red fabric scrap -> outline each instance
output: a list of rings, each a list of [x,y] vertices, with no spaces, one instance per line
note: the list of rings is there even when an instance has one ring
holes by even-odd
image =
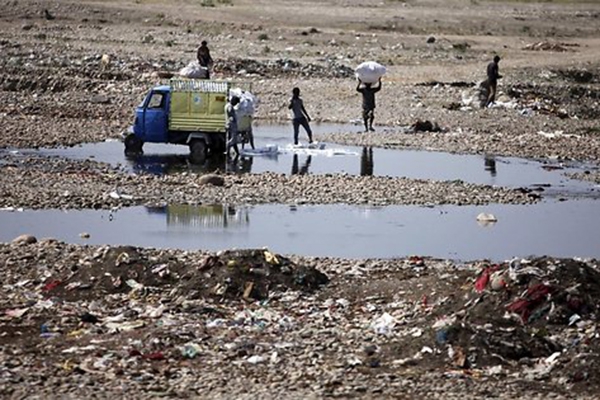
[[[523,323],[527,322],[532,312],[547,300],[547,295],[553,291],[552,286],[541,283],[533,286],[528,289],[523,297],[516,300],[507,306],[508,310],[520,315]]]
[[[150,353],[144,354],[143,353],[142,358],[149,360],[157,361],[158,360],[164,360],[165,358],[164,354],[163,353],[159,351],[159,352]]]
[[[45,285],[43,288],[44,291],[50,291],[54,289],[60,285],[61,283],[61,281],[57,280],[53,280]]]

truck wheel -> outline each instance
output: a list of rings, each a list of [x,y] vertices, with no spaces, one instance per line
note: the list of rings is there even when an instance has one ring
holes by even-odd
[[[193,140],[190,144],[190,158],[193,163],[202,163],[205,161],[207,154],[207,148],[206,144],[204,140]]]
[[[142,153],[143,141],[134,134],[130,134],[125,137],[124,141],[125,147],[125,155],[137,155]]]

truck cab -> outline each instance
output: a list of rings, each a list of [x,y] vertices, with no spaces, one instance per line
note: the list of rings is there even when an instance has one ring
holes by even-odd
[[[135,110],[135,121],[131,129],[124,137],[125,151],[127,155],[142,154],[143,143],[165,143],[186,145],[190,147],[190,153],[192,161],[203,162],[207,155],[216,152],[221,152],[225,149],[226,139],[225,119],[224,110],[232,83],[219,81],[184,79],[172,79],[169,85],[162,85],[152,88]]]
[[[171,87],[165,85],[158,86],[149,91],[145,98],[135,110],[135,121],[133,127],[133,133],[141,142],[168,143],[168,120],[169,110],[168,106],[170,102]]]

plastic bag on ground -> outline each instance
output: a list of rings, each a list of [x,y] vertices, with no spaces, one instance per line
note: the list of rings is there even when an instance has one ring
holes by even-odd
[[[376,62],[372,61],[368,61],[360,64],[355,70],[355,76],[363,82],[366,83],[376,83],[386,72],[386,67]]]
[[[179,71],[180,76],[192,79],[206,79],[208,76],[208,69],[199,65],[197,61],[193,61]]]

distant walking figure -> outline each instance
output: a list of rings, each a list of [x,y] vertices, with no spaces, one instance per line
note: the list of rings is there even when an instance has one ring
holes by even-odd
[[[487,69],[487,78],[489,91],[485,107],[487,107],[491,104],[495,102],[495,98],[497,90],[497,80],[503,77],[499,73],[499,68],[498,64],[500,60],[500,56],[496,55],[493,60],[493,61],[488,64]]]
[[[293,95],[288,106],[293,112],[294,145],[298,144],[299,127],[302,126],[305,130],[308,136],[309,143],[313,143],[312,135],[312,131],[310,127],[309,123],[311,119],[304,107],[303,101],[300,97],[300,90],[297,86],[292,91]]]
[[[375,101],[375,93],[381,90],[382,85],[381,82],[381,77],[378,82],[378,86],[373,87],[371,83],[363,83],[359,78],[358,83],[356,90],[362,94],[362,99],[363,117],[365,129],[365,132],[374,131],[373,125],[374,117],[374,111],[376,106]]]

